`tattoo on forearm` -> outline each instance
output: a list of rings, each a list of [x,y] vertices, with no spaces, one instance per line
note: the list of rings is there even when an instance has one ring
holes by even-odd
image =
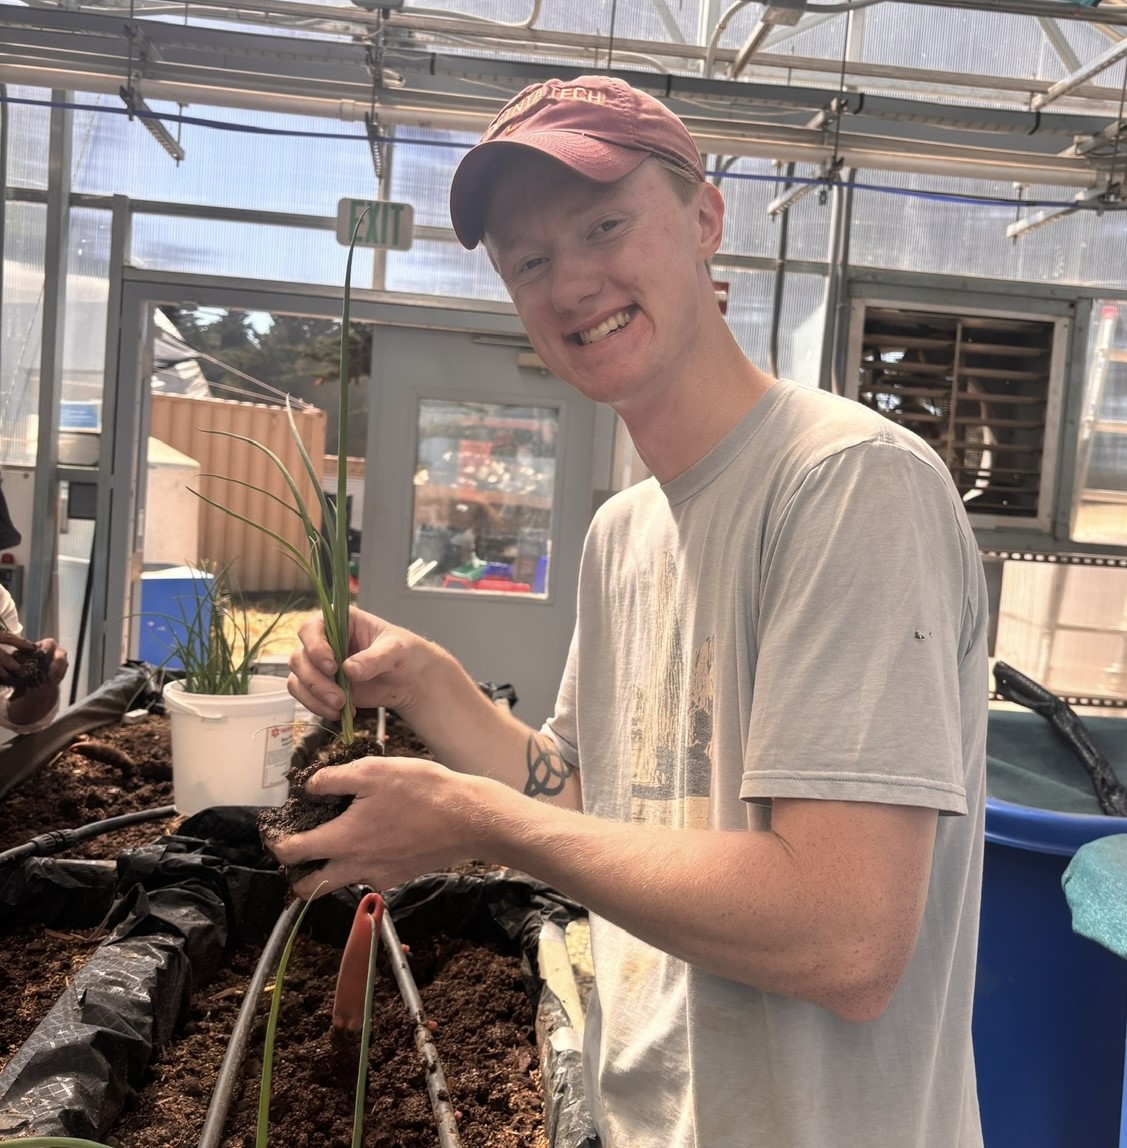
[[[549,738],[534,734],[528,738],[527,755],[528,780],[524,789],[524,794],[533,797],[544,796],[556,796],[563,792],[567,781],[573,773],[573,767],[563,760],[553,741]]]

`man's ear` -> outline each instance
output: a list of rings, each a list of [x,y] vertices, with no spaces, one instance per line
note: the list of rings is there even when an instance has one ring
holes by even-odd
[[[721,192],[711,183],[704,180],[699,191],[698,218],[702,255],[705,260],[709,259],[719,251],[723,235],[723,226],[725,206]]]

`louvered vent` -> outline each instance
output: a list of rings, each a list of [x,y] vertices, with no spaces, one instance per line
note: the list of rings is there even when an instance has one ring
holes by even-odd
[[[857,399],[921,436],[943,457],[971,513],[1025,518],[1037,516],[1041,487],[1054,325],[1050,322],[869,307],[865,312]]]

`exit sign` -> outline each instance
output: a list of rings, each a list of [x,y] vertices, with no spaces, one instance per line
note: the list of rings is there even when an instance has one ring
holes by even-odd
[[[413,208],[411,204],[346,198],[339,201],[338,207],[336,233],[338,241],[345,246],[350,244],[359,221],[359,228],[356,234],[356,245],[405,251],[411,247],[413,235]]]

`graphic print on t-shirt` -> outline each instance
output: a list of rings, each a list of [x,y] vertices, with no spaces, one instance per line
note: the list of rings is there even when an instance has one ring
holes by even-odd
[[[631,716],[631,814],[633,822],[679,828],[705,828],[708,823],[714,693],[713,668],[714,639],[710,634],[687,659],[684,653],[676,591],[677,571],[672,554],[665,553],[654,581],[654,600],[652,604],[649,675],[635,686]]]

